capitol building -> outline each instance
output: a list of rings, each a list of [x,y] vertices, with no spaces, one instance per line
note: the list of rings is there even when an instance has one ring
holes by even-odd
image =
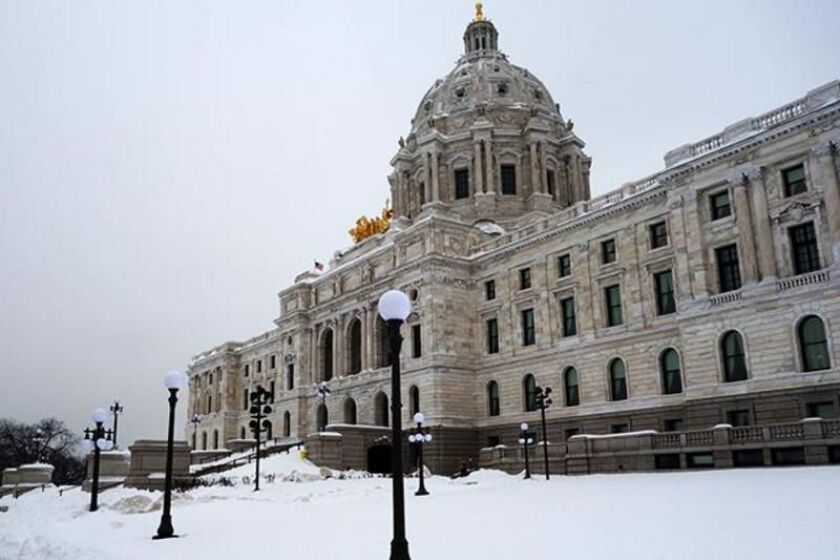
[[[520,467],[519,424],[529,422],[537,448],[549,441],[551,470],[560,473],[667,468],[840,462],[840,372],[840,81],[822,85],[781,107],[731,124],[715,135],[668,150],[662,169],[593,199],[589,179],[593,161],[567,115],[536,75],[508,60],[496,26],[479,12],[463,33],[463,53],[453,69],[425,92],[392,160],[388,178],[392,208],[388,227],[337,253],[323,271],[303,272],[278,294],[278,315],[270,329],[246,341],[226,342],[193,357],[190,367],[187,439],[196,450],[227,449],[250,439],[249,396],[259,385],[272,393],[271,439],[303,440],[316,464],[384,472],[390,469],[390,370],[386,324],[377,316],[378,297],[396,287],[409,295],[415,310],[403,327],[402,374],[403,426],[410,427],[414,413],[421,410],[434,437],[423,452],[433,472],[450,473],[463,462],[512,469]],[[546,410],[547,434],[540,433],[537,387],[552,387],[553,404]],[[633,459],[649,448],[650,464]]]

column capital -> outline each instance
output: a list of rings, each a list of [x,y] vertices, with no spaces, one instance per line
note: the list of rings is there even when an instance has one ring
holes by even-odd
[[[836,151],[840,150],[840,136],[832,138],[827,138],[820,141],[814,146],[811,149],[811,154],[819,159],[829,157]]]
[[[729,183],[735,186],[744,186],[744,184],[747,180],[751,181],[760,180],[762,179],[762,167],[752,164],[743,164],[731,169],[727,179]]]

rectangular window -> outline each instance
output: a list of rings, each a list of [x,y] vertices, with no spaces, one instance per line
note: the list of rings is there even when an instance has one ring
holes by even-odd
[[[250,365],[248,364],[247,363],[244,367],[244,375],[247,376],[249,375],[250,371]]]
[[[748,450],[735,450],[732,452],[733,458],[733,465],[736,467],[751,467],[762,466],[764,465],[763,454],[762,450],[758,449],[752,449]]]
[[[496,299],[496,289],[494,280],[489,280],[485,282],[485,299],[489,301]]]
[[[287,364],[287,390],[293,390],[295,385],[295,370],[294,363]]]
[[[654,274],[654,280],[656,292],[657,311],[658,315],[663,315],[675,313],[675,304],[673,284],[672,274],[672,270],[668,270]]]
[[[562,328],[563,336],[566,337],[577,335],[576,328],[576,320],[574,296],[561,300],[561,306]]]
[[[614,239],[609,239],[601,243],[602,260],[602,264],[607,264],[612,263],[616,261],[616,248]]]
[[[654,456],[656,470],[676,470],[680,469],[680,454],[658,454]]]
[[[617,284],[612,286],[609,286],[604,289],[606,306],[607,326],[610,327],[623,324],[623,320],[621,298],[620,288]]]
[[[412,358],[420,358],[422,355],[422,353],[421,325],[412,325]]]
[[[455,199],[463,199],[468,198],[470,193],[469,178],[469,169],[457,169],[455,172]]]
[[[727,411],[726,416],[727,423],[734,427],[747,426],[751,425],[750,418],[750,411],[746,409],[741,409],[739,410],[733,410]]]
[[[243,410],[247,411],[249,407],[248,408],[249,392],[247,388],[243,390]]]
[[[256,369],[257,373],[261,373],[262,371],[262,360],[257,360],[256,365]]]
[[[499,436],[488,436],[487,439],[487,447],[494,447],[500,445],[501,441]]]
[[[270,369],[272,369],[272,370],[276,369],[276,355],[271,355],[269,359],[270,359]]]
[[[487,344],[487,354],[495,354],[499,352],[498,323],[497,318],[487,320],[486,324]]]
[[[555,192],[555,175],[553,170],[547,170],[547,191],[549,195],[554,196]]]
[[[571,275],[571,260],[569,254],[565,254],[558,257],[558,275],[561,279],[567,277]]]
[[[208,376],[208,385],[212,385],[213,383],[213,375],[211,372]]]
[[[519,271],[519,276],[520,290],[525,290],[531,288],[531,272],[530,268],[526,268]]]
[[[688,468],[714,468],[714,455],[710,452],[702,452],[698,453],[691,453],[686,455],[686,463]]]
[[[628,423],[620,423],[618,424],[612,424],[610,427],[610,433],[615,434],[626,433],[630,431],[630,427]]]
[[[675,432],[684,430],[684,422],[682,418],[673,418],[671,419],[665,419],[663,422],[663,427],[665,432]]]
[[[710,196],[710,213],[713,221],[727,217],[731,215],[731,208],[728,191],[723,191],[718,193],[717,193]]]
[[[771,449],[771,461],[774,466],[803,465],[805,464],[805,459],[804,448],[800,447],[795,448],[789,448]]]
[[[651,250],[667,246],[669,241],[666,223],[663,221],[651,225],[649,229],[650,241]]]
[[[535,344],[535,334],[534,313],[534,309],[526,309],[521,312],[522,336],[523,346],[529,346]]]
[[[807,403],[807,417],[819,417],[825,419],[835,418],[835,414],[834,403],[828,401],[824,402]]]
[[[270,384],[271,402],[274,403],[275,401],[275,381],[271,381]]]
[[[785,197],[788,197],[796,195],[806,191],[807,187],[804,166],[801,164],[782,171]]]
[[[820,269],[820,262],[816,236],[813,221],[790,228],[789,232],[792,250],[792,254],[795,274],[802,274],[815,271]]]
[[[722,247],[715,250],[718,271],[719,289],[720,293],[736,290],[741,287],[741,281],[737,245],[734,244]]]
[[[512,195],[516,194],[516,169],[515,165],[501,165],[500,169],[501,187],[503,195]]]

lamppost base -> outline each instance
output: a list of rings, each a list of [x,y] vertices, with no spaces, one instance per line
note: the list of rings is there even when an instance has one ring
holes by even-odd
[[[153,540],[158,540],[170,538],[177,538],[177,535],[174,534],[174,529],[171,522],[171,518],[168,514],[164,514],[162,518],[156,534],[153,538]]]
[[[429,493],[428,491],[424,489],[421,489],[415,492],[415,496],[422,496],[429,495]]]
[[[408,542],[405,540],[400,541],[392,540],[391,545],[391,551],[390,560],[410,560],[408,548]]]
[[[154,540],[160,540],[172,538],[179,538],[179,536],[174,534],[172,535],[166,536],[156,535],[151,538]]]

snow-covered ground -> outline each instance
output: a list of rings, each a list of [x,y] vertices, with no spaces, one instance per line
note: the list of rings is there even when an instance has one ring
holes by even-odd
[[[692,472],[555,477],[549,483],[539,478],[526,481],[494,471],[482,471],[460,480],[432,476],[426,483],[432,495],[415,498],[416,479],[406,479],[408,541],[414,560],[505,560],[556,559],[560,558],[644,560],[837,558],[840,547],[840,467],[812,467]],[[59,498],[57,491],[35,492],[16,501],[5,497],[0,502],[8,511],[0,514],[0,559],[150,559],[197,558],[206,560],[248,557],[371,560],[388,557],[391,534],[391,480],[356,473],[342,479],[323,479],[318,468],[294,456],[282,455],[263,460],[263,474],[274,474],[273,482],[264,479],[258,494],[240,478],[253,475],[252,464],[227,473],[238,485],[199,488],[177,496],[173,504],[173,525],[181,538],[152,542],[160,517],[160,494],[120,488],[102,493],[100,512],[87,513],[88,495],[74,490]]]

